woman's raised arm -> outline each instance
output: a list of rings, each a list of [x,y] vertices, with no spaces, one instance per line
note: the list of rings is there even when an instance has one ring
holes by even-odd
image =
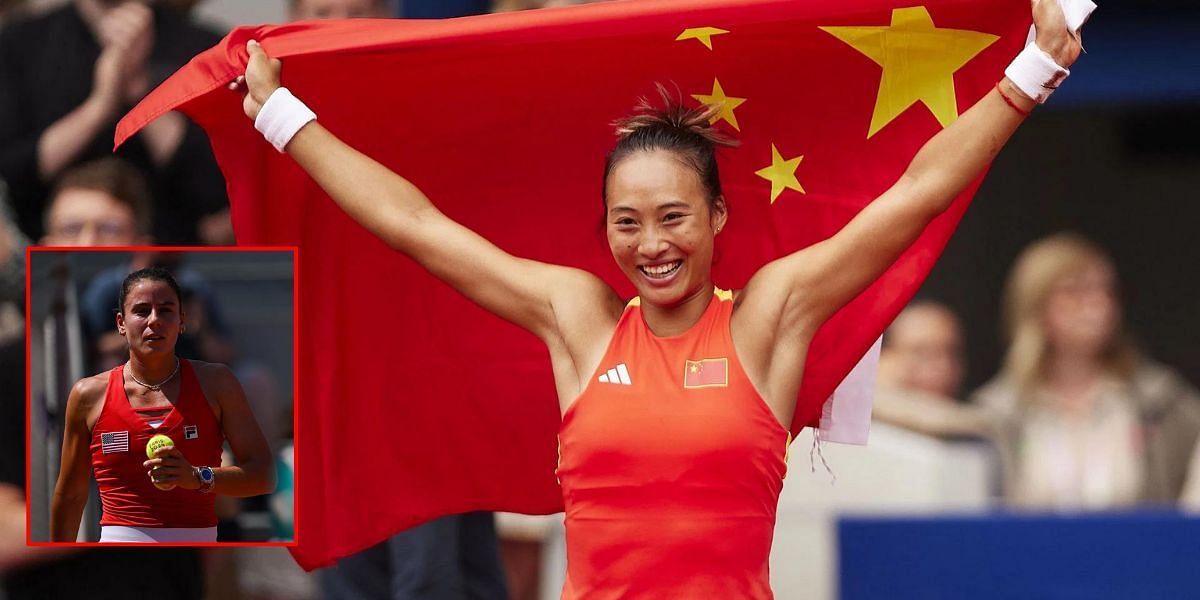
[[[286,143],[285,149],[349,216],[396,250],[411,257],[434,275],[489,311],[528,330],[546,340],[559,334],[555,317],[556,307],[591,300],[606,302],[613,293],[599,279],[583,271],[514,257],[479,235],[445,216],[416,186],[374,160],[351,148],[315,121],[308,122]],[[250,57],[245,78],[248,90],[243,103],[247,115],[255,119],[263,105],[280,86],[281,61],[269,58],[259,44],[248,42]]]

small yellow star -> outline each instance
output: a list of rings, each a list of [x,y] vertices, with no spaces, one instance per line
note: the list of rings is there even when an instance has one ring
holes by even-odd
[[[782,156],[773,143],[771,147],[772,155],[772,164],[756,172],[757,175],[771,182],[771,203],[773,204],[785,189],[791,189],[801,193],[805,193],[795,174],[797,168],[804,156],[800,156],[786,160]]]
[[[710,119],[710,123],[713,124],[720,120],[724,120],[730,124],[735,130],[740,131],[734,110],[736,108],[746,101],[746,98],[732,97],[726,95],[718,80],[714,78],[713,89],[711,95],[692,94],[692,97],[703,104],[710,105],[720,105],[720,111]]]
[[[713,27],[686,28],[674,41],[681,41],[691,39],[696,39],[710,50],[713,49],[711,37],[715,35],[730,33],[726,30]]]
[[[953,74],[978,54],[997,40],[998,36],[979,32],[936,27],[924,6],[893,9],[890,26],[819,27],[854,48],[882,67],[882,73],[868,134],[868,139],[918,101],[929,109],[944,128],[958,116]]]
[[[700,365],[697,363],[690,363],[689,368],[690,372],[694,374],[698,373],[702,370],[701,369]]]

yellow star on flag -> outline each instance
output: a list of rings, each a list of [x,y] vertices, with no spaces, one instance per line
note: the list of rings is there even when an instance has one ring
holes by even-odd
[[[890,26],[826,27],[820,28],[854,48],[881,66],[883,71],[868,134],[868,139],[919,100],[928,108],[943,127],[953,122],[958,114],[953,74],[983,50],[996,41],[998,36],[979,32],[935,27],[925,6],[893,9]]]
[[[720,84],[718,79],[714,78],[713,89],[711,95],[692,94],[692,97],[703,104],[720,106],[720,111],[710,119],[710,123],[714,124],[720,120],[724,120],[729,123],[734,129],[740,131],[734,111],[734,109],[746,101],[746,98],[742,98],[727,96]]]
[[[771,165],[756,172],[757,175],[771,182],[771,204],[775,201],[785,189],[791,189],[801,193],[805,193],[794,173],[804,156],[800,156],[786,160],[782,156],[774,144],[771,145],[772,159]]]
[[[729,31],[714,27],[699,27],[697,28],[688,28],[678,35],[675,41],[681,41],[691,39],[695,39],[699,41],[710,50],[713,50],[711,36],[729,33]]]

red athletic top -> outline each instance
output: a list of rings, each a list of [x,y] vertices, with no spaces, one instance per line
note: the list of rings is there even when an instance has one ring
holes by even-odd
[[[772,598],[767,569],[778,500],[786,470],[786,449],[791,437],[754,389],[738,361],[730,336],[731,293],[718,290],[700,320],[681,336],[657,338],[644,323],[638,298],[627,305],[597,372],[563,418],[560,433],[560,459],[557,473],[564,493],[567,561],[563,599],[669,598],[752,599]]]
[[[158,428],[151,427],[149,419],[138,414],[130,405],[123,383],[123,365],[111,370],[102,412],[93,429],[90,448],[94,473],[99,489],[103,511],[101,524],[146,527],[211,527],[217,524],[214,494],[176,488],[168,491],[160,490],[153,485],[142,464],[146,459],[146,444],[154,434],[168,435],[193,466],[220,466],[224,437],[220,425],[205,397],[189,360],[180,359],[181,391],[177,402]]]

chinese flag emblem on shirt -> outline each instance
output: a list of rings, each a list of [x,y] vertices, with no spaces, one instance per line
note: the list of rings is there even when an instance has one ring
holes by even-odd
[[[706,359],[694,361],[690,360],[685,361],[683,388],[722,387],[728,387],[728,358],[717,358],[715,359]]]
[[[118,126],[118,143],[167,110],[180,109],[206,129],[227,182],[238,243],[300,246],[297,428],[298,560],[309,569],[365,548],[404,528],[444,514],[483,509],[539,513],[561,511],[561,493],[555,482],[555,437],[560,419],[547,351],[535,337],[482,311],[353,223],[287,155],[276,154],[242,113],[241,98],[224,87],[245,69],[247,39],[258,39],[271,56],[283,59],[283,81],[338,137],[416,183],[442,211],[517,256],[582,268],[603,278],[626,298],[634,292],[612,261],[604,238],[600,178],[605,155],[614,142],[611,124],[662,82],[688,102],[721,105],[714,124],[742,142],[717,154],[731,218],[718,240],[715,283],[723,289],[738,289],[765,262],[828,238],[897,179],[921,144],[990,90],[1023,43],[1031,15],[1027,0],[934,0],[918,6],[875,0],[662,0],[620,2],[439,21],[346,21],[239,28],[151,93]],[[972,185],[882,277],[825,324],[811,344],[792,431],[818,421],[824,401],[921,284],[975,192]],[[684,381],[717,381],[707,361]]]

